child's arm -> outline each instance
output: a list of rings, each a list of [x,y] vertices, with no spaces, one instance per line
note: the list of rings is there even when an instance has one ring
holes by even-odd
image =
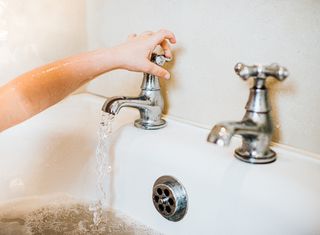
[[[147,72],[167,79],[171,76],[168,71],[150,62],[150,56],[157,45],[160,45],[164,50],[166,57],[172,57],[168,40],[172,43],[176,42],[174,34],[166,30],[161,30],[157,32],[146,32],[138,36],[134,34],[129,36],[126,42],[117,46],[108,49],[104,49],[78,55],[58,61],[33,70],[22,75],[0,88],[0,131],[4,130],[29,118],[61,100],[66,96],[87,82],[104,73],[116,69],[124,69],[132,71],[136,71]]]

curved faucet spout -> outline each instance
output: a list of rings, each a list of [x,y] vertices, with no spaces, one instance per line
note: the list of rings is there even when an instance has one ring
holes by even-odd
[[[120,110],[124,107],[130,107],[134,108],[141,109],[145,108],[151,105],[151,101],[147,99],[147,98],[143,96],[137,97],[129,97],[123,96],[121,97],[113,97],[109,99],[107,99],[102,108],[102,111],[106,112],[110,114],[114,115],[118,114]]]
[[[228,146],[230,143],[232,137],[237,134],[242,135],[251,135],[255,136],[259,134],[259,126],[254,123],[250,121],[243,121],[239,122],[226,122],[220,123],[214,126],[208,136],[207,141],[222,146]]]

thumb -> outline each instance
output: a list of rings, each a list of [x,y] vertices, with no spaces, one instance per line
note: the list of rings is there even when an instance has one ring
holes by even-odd
[[[166,70],[160,66],[157,65],[149,61],[149,65],[147,70],[146,72],[162,78],[169,79],[170,79],[170,73]]]

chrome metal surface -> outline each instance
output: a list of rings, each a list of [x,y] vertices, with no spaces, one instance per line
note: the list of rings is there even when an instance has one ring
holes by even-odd
[[[270,113],[271,108],[268,99],[268,90],[265,85],[265,82],[268,77],[272,77],[282,81],[288,76],[288,71],[287,69],[276,64],[272,64],[269,66],[253,65],[255,66],[249,66],[239,63],[235,67],[235,71],[242,79],[246,80],[251,77],[254,78],[254,84],[250,91],[249,98],[245,108],[246,112],[241,122],[223,122],[215,125],[208,136],[207,142],[208,141],[222,146],[229,145],[230,142],[233,135],[237,134],[242,136],[242,146],[235,150],[235,157],[245,162],[259,164],[270,163],[276,160],[276,153],[269,148],[272,136],[273,128],[272,119]]]
[[[187,211],[188,197],[185,189],[182,184],[179,183],[174,177],[170,176],[162,176],[156,180],[153,187],[153,191],[152,195],[153,203],[158,212],[165,218],[171,221],[176,222],[181,220],[185,215]]]
[[[144,73],[143,81],[141,87],[141,94],[137,97],[113,97],[105,102],[102,108],[102,110],[108,113],[115,115],[124,107],[135,108],[139,110],[140,114],[140,119],[136,120],[134,124],[136,127],[148,130],[153,130],[162,128],[166,126],[166,121],[160,117],[162,117],[162,112],[164,105],[163,97],[162,97],[160,88],[159,79],[158,77],[148,73]],[[153,54],[151,60],[153,62],[160,66],[164,65],[164,63],[171,60],[162,55]]]

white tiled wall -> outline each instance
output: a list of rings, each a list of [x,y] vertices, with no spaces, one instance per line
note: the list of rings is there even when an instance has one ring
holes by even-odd
[[[89,48],[108,47],[123,41],[129,33],[166,28],[173,30],[177,37],[178,43],[175,47],[175,60],[169,68],[172,74],[172,80],[163,84],[167,92],[167,105],[169,115],[192,121],[204,126],[210,127],[215,123],[225,120],[241,120],[243,113],[248,94],[249,85],[236,76],[233,70],[234,65],[240,61],[248,64],[277,62],[289,68],[290,76],[285,82],[269,82],[276,130],[274,141],[320,154],[320,87],[319,83],[320,65],[320,0],[255,0],[237,0],[232,1],[212,0],[110,0],[87,0],[87,24]],[[142,75],[121,71],[115,71],[98,79],[87,86],[88,91],[106,96],[117,95],[134,95],[138,93]]]

